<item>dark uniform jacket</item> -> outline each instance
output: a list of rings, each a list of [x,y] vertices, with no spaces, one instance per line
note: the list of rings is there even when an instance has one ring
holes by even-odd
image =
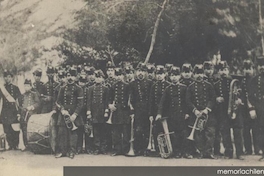
[[[18,102],[19,100],[20,111],[22,118],[26,118],[23,116],[25,115],[27,110],[26,109],[27,107],[32,106],[34,107],[34,110],[33,111],[29,111],[29,116],[38,112],[38,109],[40,105],[40,101],[38,93],[34,92],[36,91],[31,90],[27,92],[26,92],[21,96],[19,97]]]
[[[104,116],[106,109],[108,109],[108,103],[109,89],[101,83],[102,84],[95,84],[89,88],[88,92],[87,103],[87,111],[91,111],[92,119],[93,123],[104,123],[106,122],[106,118]]]
[[[194,117],[191,121],[195,120],[197,118],[195,117],[194,116],[194,110],[196,109],[200,111],[205,109],[208,108],[211,110],[212,110],[215,104],[216,96],[215,97],[215,92],[213,87],[210,83],[203,80],[201,81],[195,81],[191,84],[189,86],[187,89],[186,98],[187,105],[189,109],[192,113],[192,117]],[[213,113],[209,113],[208,119],[207,123],[215,123],[215,120],[212,114]]]
[[[255,108],[256,110],[257,115],[257,119],[256,119],[259,125],[264,126],[264,75],[260,75],[262,74],[255,76],[252,80],[250,84],[249,91],[249,97],[250,101]]]
[[[51,111],[54,105],[55,100],[56,102],[55,96],[56,98],[56,87],[60,84],[54,81],[50,81],[46,83],[45,82],[44,86],[43,91],[41,95],[42,103],[43,101],[42,107],[43,105],[42,110],[41,112],[43,113],[47,113]]]
[[[88,89],[86,85],[84,86],[82,86],[83,91],[83,95],[84,99],[83,100],[83,105],[80,115],[85,123],[86,119],[87,105],[88,93]]]
[[[181,78],[180,83],[181,83],[187,86],[187,87],[194,81],[193,78],[185,79],[186,78]]]
[[[63,109],[68,111],[71,116],[73,113],[77,114],[77,117],[74,122],[76,126],[80,126],[83,125],[83,121],[81,117],[79,115],[81,111],[83,104],[83,91],[81,87],[74,83],[72,84],[66,84],[66,85],[61,87],[59,92],[57,102],[61,110]],[[64,126],[65,122],[64,118],[60,115],[58,118],[58,121],[57,125],[61,125]]]
[[[109,88],[113,86],[113,85],[116,81],[116,79],[114,78],[107,78],[105,81],[105,86],[107,86]]]
[[[228,108],[229,95],[230,89],[230,84],[232,80],[232,78],[230,77],[223,77],[225,78],[220,78],[219,80],[215,82],[214,88],[215,88],[216,97],[223,97],[225,102],[219,103],[216,102],[216,113],[218,117],[219,118],[222,118],[217,120],[221,120],[223,118],[228,118],[227,112]]]
[[[149,106],[149,116],[154,116],[154,118],[157,114],[159,104],[162,96],[165,90],[165,88],[169,86],[170,84],[169,82],[165,81],[157,81],[152,85],[150,93]]]
[[[13,103],[8,101],[0,89],[0,99],[2,98],[3,103],[2,105],[2,109],[0,117],[0,122],[4,124],[10,124],[17,123],[17,114],[19,113],[18,108],[15,102]],[[12,84],[5,84],[4,86],[11,96],[16,100],[18,100],[18,99],[21,95],[20,91],[18,87]]]
[[[44,94],[45,86],[44,88],[44,83],[40,81],[36,82],[34,82],[33,85],[33,91],[36,92],[39,97],[40,101],[40,104],[36,110],[36,113],[39,113],[37,114],[41,113],[43,105],[43,102],[41,98],[41,94]]]
[[[130,120],[130,115],[129,117],[130,112],[129,101],[129,92],[130,94],[129,86],[128,84],[122,81],[118,81],[114,84],[113,85],[111,89],[110,87],[109,100],[109,101],[112,105],[113,101],[115,103],[116,111],[113,112],[112,121],[113,124],[129,124]]]
[[[145,122],[149,122],[149,117],[148,119],[149,111],[149,97],[152,84],[151,81],[150,81],[146,79],[140,80],[136,79],[135,81],[130,84],[131,90],[131,103],[135,111],[135,120],[139,121],[138,122],[138,123]]]
[[[185,114],[187,114],[186,95],[187,86],[183,84],[179,83],[175,84],[172,84],[167,87],[164,92],[159,104],[158,110],[158,114],[160,114],[165,117],[169,117],[168,122],[171,125],[175,128],[179,129],[180,130],[185,128],[184,122],[185,120]]]

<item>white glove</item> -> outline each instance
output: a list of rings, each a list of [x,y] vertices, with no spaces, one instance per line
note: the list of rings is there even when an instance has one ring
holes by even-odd
[[[113,104],[109,104],[109,107],[110,111],[115,111],[116,109],[115,105]]]
[[[154,119],[153,116],[150,116],[149,119],[151,121],[155,120]]]
[[[87,111],[87,119],[91,119],[92,118],[91,111]]]
[[[251,119],[256,119],[257,115],[256,116],[256,111],[254,110],[250,110],[249,112]]]
[[[61,110],[62,115],[69,115],[69,112],[66,110]]]
[[[26,109],[29,111],[34,110],[34,106],[28,106]]]
[[[244,105],[241,99],[239,97],[235,102],[236,105]]]
[[[208,109],[204,109],[201,113],[202,114],[208,115]]]
[[[185,114],[185,119],[186,121],[189,117],[189,114]]]
[[[160,120],[162,116],[160,115],[162,114],[158,114],[156,117],[155,121],[156,119],[156,121]]]
[[[195,116],[199,117],[197,118],[201,117],[201,112],[196,109],[194,112]]]
[[[73,123],[77,117],[77,115],[75,113],[71,115],[70,118],[70,119]]]
[[[21,115],[19,114],[17,114],[17,120],[20,121],[21,117]]]
[[[216,100],[219,104],[220,103],[224,102],[224,98],[222,97],[217,97]]]

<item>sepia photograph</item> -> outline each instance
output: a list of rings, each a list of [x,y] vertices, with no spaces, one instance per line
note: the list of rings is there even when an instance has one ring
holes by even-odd
[[[264,28],[264,0],[0,0],[0,175],[38,176],[105,175],[167,175],[264,175]]]

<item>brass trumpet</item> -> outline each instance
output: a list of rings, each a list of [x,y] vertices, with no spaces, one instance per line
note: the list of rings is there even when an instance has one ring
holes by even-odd
[[[113,111],[111,111],[110,114],[109,118],[106,123],[108,124],[112,124],[112,121]],[[115,101],[112,103],[115,104]]]
[[[195,122],[193,126],[187,126],[193,129],[192,130],[190,134],[187,138],[188,139],[193,141],[194,140],[194,136],[195,130],[203,131],[205,127],[206,123],[208,119],[208,115],[204,114],[203,113],[201,117],[196,117],[196,118]]]
[[[134,115],[129,116],[131,117],[131,132],[130,145],[130,149],[128,153],[127,152],[126,156],[135,156],[134,145],[134,126],[133,128],[134,124]]]
[[[153,152],[157,151],[155,150],[154,139],[152,131],[153,131],[153,119],[150,119],[150,128],[149,141],[148,145],[147,150],[149,150]]]

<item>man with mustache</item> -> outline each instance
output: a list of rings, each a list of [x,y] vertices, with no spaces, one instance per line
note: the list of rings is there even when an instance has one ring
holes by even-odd
[[[58,145],[55,157],[58,158],[62,157],[67,155],[69,158],[73,159],[75,155],[76,151],[77,143],[77,130],[75,130],[67,128],[65,121],[64,116],[69,116],[69,119],[70,123],[74,123],[77,127],[83,125],[83,122],[79,115],[81,111],[83,104],[83,92],[82,88],[75,83],[77,74],[77,70],[74,68],[70,68],[67,72],[66,74],[67,78],[67,82],[65,86],[63,86],[60,88],[57,100],[57,106],[61,114],[59,115],[57,124],[58,126],[58,135],[57,137]]]
[[[203,64],[198,64],[194,66],[194,77],[195,81],[187,87],[186,99],[187,105],[191,113],[189,123],[194,122],[189,125],[193,126],[196,119],[199,120],[204,120],[207,122],[201,127],[200,132],[197,130],[195,131],[194,136],[195,145],[199,152],[198,158],[207,158],[214,159],[213,150],[213,145],[215,129],[214,124],[215,126],[215,118],[212,112],[213,107],[214,109],[215,101],[215,92],[213,86],[208,82],[203,79],[204,75]]]
[[[262,157],[258,160],[263,161],[264,161],[264,117],[264,73],[264,58],[263,56],[259,56],[257,60],[258,66],[258,73],[252,80],[250,84],[251,85],[249,88],[249,99],[252,104],[255,108],[256,109],[256,113],[257,119],[256,117],[258,127],[256,128],[259,130],[258,133],[258,142],[263,153],[262,152]]]
[[[134,109],[135,117],[134,125],[135,129],[135,139],[134,143],[136,155],[145,155],[148,143],[149,131],[149,125],[150,127],[149,118],[149,97],[150,91],[152,84],[147,78],[147,68],[145,64],[141,63],[138,67],[136,71],[136,77],[135,81],[130,84],[131,90],[131,104]]]

